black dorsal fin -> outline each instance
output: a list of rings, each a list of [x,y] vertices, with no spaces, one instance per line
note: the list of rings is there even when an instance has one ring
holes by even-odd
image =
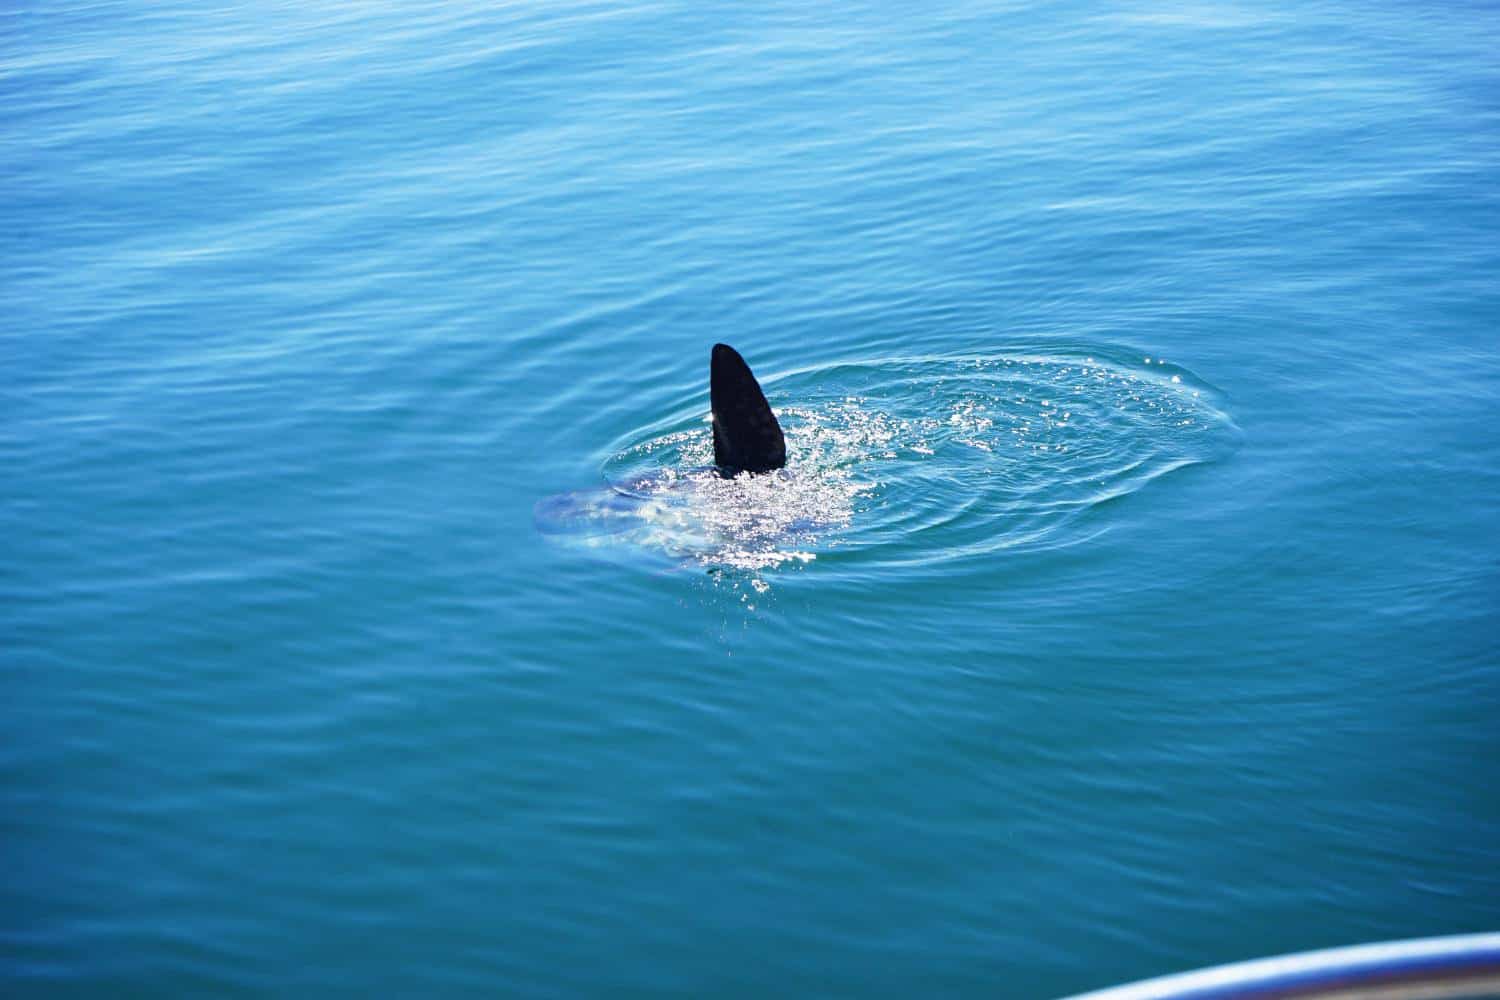
[[[711,401],[715,464],[730,475],[740,471],[764,472],[784,467],[786,459],[785,444],[782,430],[750,368],[733,348],[721,343],[714,346],[711,359]]]

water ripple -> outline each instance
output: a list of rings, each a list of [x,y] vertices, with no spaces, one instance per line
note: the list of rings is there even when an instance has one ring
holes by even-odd
[[[1157,359],[1098,349],[1083,352],[1015,353],[978,358],[898,358],[814,367],[769,377],[764,385],[788,436],[789,467],[773,474],[725,479],[714,473],[706,414],[693,405],[625,437],[602,470],[609,489],[552,496],[536,506],[541,531],[601,548],[642,550],[701,565],[754,572],[833,556],[869,564],[932,565],[1023,547],[1059,547],[1082,542],[1096,533],[1087,515],[1175,469],[1215,459],[1233,445],[1237,432],[1210,388],[1182,367]]]

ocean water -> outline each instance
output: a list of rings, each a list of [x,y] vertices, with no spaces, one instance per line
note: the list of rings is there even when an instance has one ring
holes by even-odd
[[[1500,923],[1500,14],[1492,3],[865,3],[203,4],[123,2],[15,3],[0,11],[1,332],[0,555],[0,980],[7,995],[995,996],[1044,998],[1206,964],[1367,940],[1493,929]],[[721,340],[745,354],[788,430],[786,473],[727,482],[706,474],[708,350]]]

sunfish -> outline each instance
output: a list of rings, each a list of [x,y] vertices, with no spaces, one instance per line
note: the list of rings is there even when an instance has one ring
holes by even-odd
[[[712,348],[710,380],[714,461],[721,475],[731,477],[741,472],[761,473],[783,468],[786,463],[786,446],[782,430],[749,366],[735,349],[719,342]]]

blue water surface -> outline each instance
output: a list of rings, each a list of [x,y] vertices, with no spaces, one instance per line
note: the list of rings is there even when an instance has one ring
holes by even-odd
[[[1209,963],[1366,940],[1492,929],[1500,922],[1500,405],[1500,20],[1492,3],[856,3],[210,4],[129,1],[16,3],[0,11],[1,513],[0,980],[7,995],[1052,996]],[[721,340],[743,351],[788,428],[792,462],[780,481],[705,478],[708,350]]]

